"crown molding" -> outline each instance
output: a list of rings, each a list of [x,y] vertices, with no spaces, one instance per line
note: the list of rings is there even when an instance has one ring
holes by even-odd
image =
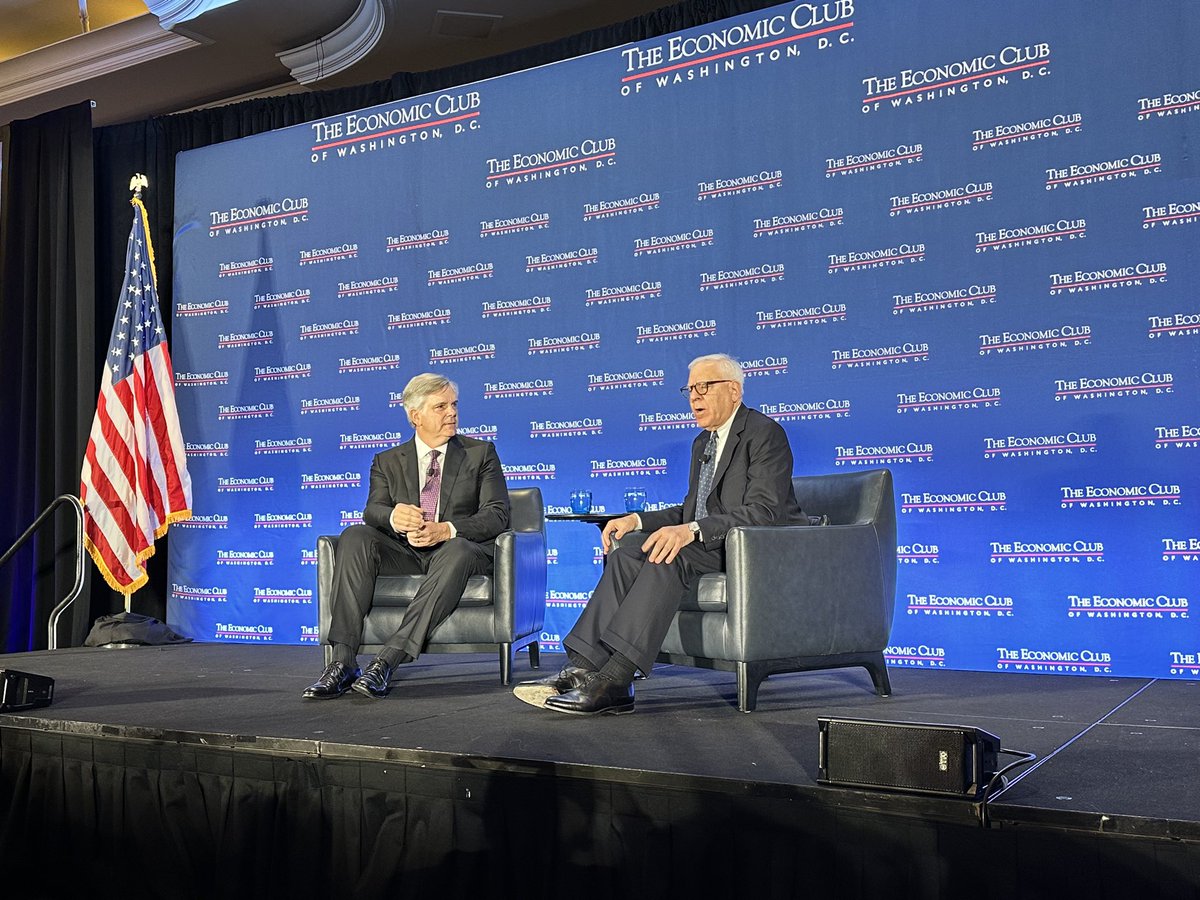
[[[164,29],[171,30],[177,25],[199,17],[212,10],[237,2],[237,0],[146,0],[146,5],[152,14],[156,15]]]
[[[347,69],[364,58],[375,48],[384,32],[386,13],[381,0],[360,0],[358,8],[348,20],[332,32],[311,42],[276,54],[277,58],[289,69],[293,78],[299,83],[308,85]]]
[[[164,30],[155,14],[147,14],[133,19],[81,34],[0,63],[0,106],[22,101],[62,88],[81,83],[199,45],[196,40]]]

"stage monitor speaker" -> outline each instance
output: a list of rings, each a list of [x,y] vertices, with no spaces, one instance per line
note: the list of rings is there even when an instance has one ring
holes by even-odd
[[[1000,741],[996,736],[977,728],[937,724],[917,724],[822,717],[818,719],[819,731],[819,757],[818,784],[912,792],[978,799],[996,770]]]
[[[53,698],[54,680],[49,677],[8,669],[0,669],[0,713],[25,710],[49,705]]]

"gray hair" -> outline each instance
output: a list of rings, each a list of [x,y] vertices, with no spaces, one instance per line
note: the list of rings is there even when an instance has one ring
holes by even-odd
[[[737,383],[740,387],[744,385],[745,373],[738,361],[731,356],[721,353],[698,356],[689,363],[689,371],[700,364],[709,363],[716,364],[720,373],[724,378]]]
[[[459,391],[458,386],[444,376],[433,373],[423,373],[413,377],[405,387],[402,393],[402,402],[411,424],[413,410],[420,410],[431,395],[441,392],[448,387],[452,389],[457,397]]]

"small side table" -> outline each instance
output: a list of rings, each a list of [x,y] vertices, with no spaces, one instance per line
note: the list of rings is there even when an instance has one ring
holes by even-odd
[[[607,522],[613,519],[621,517],[627,513],[551,513],[544,516],[549,521],[574,521],[594,524],[597,528],[602,529]]]

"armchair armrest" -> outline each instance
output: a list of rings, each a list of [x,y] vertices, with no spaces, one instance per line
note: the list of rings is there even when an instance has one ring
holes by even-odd
[[[497,623],[512,623],[512,635],[525,635],[542,628],[544,621],[547,581],[547,548],[545,534],[540,531],[517,532],[507,531],[498,535],[495,542],[493,596]]]
[[[894,567],[895,546],[884,546],[875,525],[863,525],[734,527],[726,539],[726,595],[730,637],[745,659],[815,656],[883,649],[890,635],[894,603],[894,587],[889,595],[886,587],[895,580],[887,575],[889,566]]]
[[[327,636],[331,619],[330,605],[332,594],[332,583],[334,571],[334,564],[338,535],[320,535],[317,539],[317,585],[318,631],[320,643],[324,644]]]

